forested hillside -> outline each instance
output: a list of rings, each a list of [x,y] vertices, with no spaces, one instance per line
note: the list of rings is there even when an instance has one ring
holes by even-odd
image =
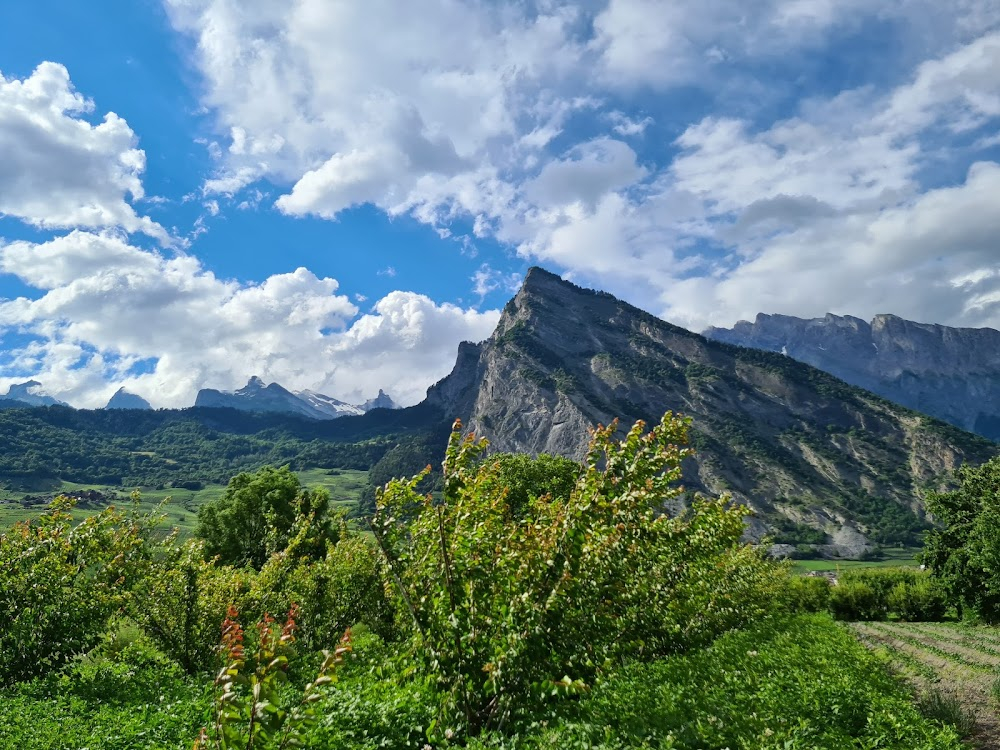
[[[428,431],[429,426],[441,424],[445,420],[425,407],[394,411],[380,410],[367,415],[322,422],[283,415],[242,412],[231,409],[196,408],[181,410],[76,410],[66,407],[0,409],[0,440],[6,448],[0,455],[0,482],[10,489],[43,490],[62,481],[123,486],[159,486],[191,481],[225,483],[238,472],[266,465],[278,466],[369,469],[394,447]]]

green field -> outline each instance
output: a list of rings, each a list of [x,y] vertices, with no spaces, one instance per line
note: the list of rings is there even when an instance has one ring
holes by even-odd
[[[793,572],[804,574],[815,571],[833,571],[874,567],[917,567],[919,563],[916,558],[922,548],[916,547],[908,547],[904,548],[892,548],[884,549],[881,559],[875,560],[840,560],[832,559],[798,560],[793,561],[792,566]]]
[[[199,490],[148,487],[128,488],[63,482],[58,488],[44,492],[28,493],[21,491],[0,490],[0,528],[6,528],[17,522],[38,517],[46,508],[49,496],[61,493],[75,493],[92,489],[116,498],[111,504],[122,506],[130,503],[130,494],[134,489],[140,492],[140,510],[152,511],[163,503],[160,509],[166,516],[166,526],[179,528],[182,536],[193,533],[197,520],[197,510],[203,503],[220,498],[226,488],[222,485],[210,484]],[[368,472],[348,469],[308,469],[296,473],[304,486],[327,488],[331,498],[331,508],[349,511],[356,505],[361,491],[366,485]],[[82,519],[101,510],[104,504],[81,503],[73,512],[74,519]],[[26,496],[39,498],[35,503],[25,503]]]

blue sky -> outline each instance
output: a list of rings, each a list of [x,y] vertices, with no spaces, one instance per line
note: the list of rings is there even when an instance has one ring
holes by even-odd
[[[459,340],[485,338],[529,265],[538,264],[696,330],[768,312],[815,316],[829,311],[868,317],[882,311],[950,325],[1000,325],[1000,7],[993,1],[863,0],[609,0],[512,3],[430,0],[424,3],[232,0],[109,0],[99,8],[68,0],[16,1],[0,5],[0,387],[32,375],[51,393],[78,406],[100,406],[122,385],[160,406],[187,406],[199,387],[238,388],[251,374],[359,402],[384,388],[402,403],[413,403],[451,367]]]

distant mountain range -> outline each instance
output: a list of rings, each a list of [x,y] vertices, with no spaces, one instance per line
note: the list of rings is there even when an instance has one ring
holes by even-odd
[[[276,383],[266,385],[260,377],[252,376],[245,387],[232,391],[223,391],[212,389],[203,389],[198,392],[195,402],[195,407],[227,407],[248,411],[293,414],[314,419],[334,419],[346,416],[358,416],[376,408],[399,408],[380,388],[378,396],[359,405],[353,405],[311,390],[292,392]]]
[[[1000,331],[988,328],[974,329],[912,322],[893,315],[876,315],[870,323],[856,317],[827,314],[824,318],[804,319],[790,316],[759,314],[754,322],[740,321],[731,329],[709,328],[703,334],[713,340],[780,353],[828,372],[852,384],[866,389],[893,401],[994,440],[1000,440]]]
[[[321,420],[335,419],[345,416],[358,416],[375,409],[397,409],[395,402],[380,388],[377,396],[359,405],[353,405],[311,390],[292,392],[276,383],[266,385],[260,377],[252,376],[244,387],[234,391],[203,389],[197,393],[195,407],[233,408],[244,411],[286,414]],[[11,385],[6,395],[0,396],[0,406],[15,407],[66,406],[69,405],[46,394],[38,381],[31,380],[24,383]],[[109,400],[104,409],[134,409],[147,410],[153,408],[146,399],[121,387]]]

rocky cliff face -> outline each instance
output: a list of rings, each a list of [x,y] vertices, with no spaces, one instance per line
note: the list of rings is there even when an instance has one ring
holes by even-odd
[[[750,521],[752,537],[794,526],[821,529],[831,537],[846,528],[874,534],[884,517],[921,513],[920,496],[963,460],[981,460],[992,454],[992,446],[986,441],[900,407],[785,356],[722,344],[669,324],[607,294],[582,289],[538,268],[530,271],[521,290],[505,308],[494,335],[482,344],[462,344],[453,373],[429,389],[427,401],[451,416],[462,417],[469,430],[489,438],[495,450],[555,453],[579,458],[585,453],[588,427],[619,417],[628,425],[635,419],[658,420],[667,409],[693,417],[692,441],[699,454],[685,472],[687,486],[714,494],[729,492],[759,515]]]
[[[870,323],[854,317],[829,314],[823,318],[807,320],[788,316],[760,314],[753,323],[741,321],[731,329],[709,328],[704,335],[714,340],[781,353],[826,371],[852,384],[869,390],[902,405],[931,415],[957,426],[995,440],[1000,440],[1000,332],[992,329],[969,329],[917,323],[891,315],[878,315]]]

